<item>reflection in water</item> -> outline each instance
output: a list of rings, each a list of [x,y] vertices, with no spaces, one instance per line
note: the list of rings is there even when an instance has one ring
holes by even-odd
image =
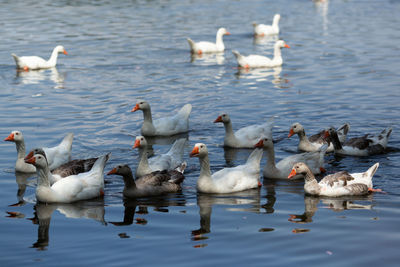
[[[16,180],[17,186],[18,184],[17,196],[18,202],[14,204],[10,205],[11,206],[22,206],[26,203],[24,199],[24,197],[27,185],[31,184],[30,183],[27,179],[35,175],[31,173],[25,173],[15,172]]]
[[[199,207],[200,223],[200,228],[195,230],[191,230],[192,241],[207,240],[209,237],[204,235],[211,232],[211,221],[212,205],[230,205],[235,206],[242,205],[246,205],[246,207],[227,208],[228,211],[243,211],[248,212],[259,213],[260,209],[260,189],[251,189],[253,190],[248,190],[231,194],[204,194],[198,193],[197,198],[197,203]],[[206,246],[206,244],[201,244],[194,247],[202,247]]]
[[[256,45],[266,45],[268,44],[272,49],[274,46],[275,42],[279,39],[278,35],[266,35],[262,36],[258,35],[254,35],[253,44]]]
[[[290,81],[287,79],[282,79],[280,76],[281,70],[282,72],[282,67],[276,67],[272,68],[255,68],[251,69],[239,68],[238,72],[234,75],[239,79],[255,80],[253,81],[256,86],[256,82],[261,82],[266,81],[270,82],[275,85],[276,88],[281,88],[281,84],[287,83]]]
[[[196,61],[204,63],[204,65],[216,64],[221,65],[223,64],[225,60],[223,51],[222,53],[201,54],[200,55],[196,54],[191,54],[191,63],[195,62]]]
[[[41,82],[41,81],[48,80],[53,81],[53,82],[58,85],[54,88],[64,88],[64,75],[60,74],[56,68],[54,67],[55,68],[37,70],[23,71],[17,70],[16,75],[16,79],[18,83],[27,84],[37,84]]]
[[[99,200],[84,201],[71,204],[51,204],[39,203],[35,205],[34,210],[35,208],[34,218],[30,219],[34,222],[33,223],[39,225],[38,230],[38,238],[36,242],[32,245],[33,248],[37,248],[39,250],[45,250],[49,244],[49,232],[51,217],[54,211],[57,210],[68,218],[82,218],[93,219],[100,222],[104,225],[106,225],[104,218],[105,211],[104,208],[104,199],[97,199]]]
[[[322,18],[323,21],[322,22],[324,34],[325,35],[327,34],[328,26],[329,23],[328,18],[328,12],[329,0],[313,0],[315,7],[320,14]]]

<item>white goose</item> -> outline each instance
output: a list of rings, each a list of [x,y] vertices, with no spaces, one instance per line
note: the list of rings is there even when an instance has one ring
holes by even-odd
[[[134,112],[138,110],[143,110],[144,120],[141,130],[142,135],[147,136],[167,136],[174,135],[180,133],[184,133],[189,131],[189,118],[192,108],[192,104],[187,104],[182,107],[176,114],[170,117],[165,117],[153,120],[150,106],[148,102],[144,101],[139,101],[131,111]]]
[[[223,41],[223,35],[230,35],[230,33],[224,28],[220,28],[217,32],[216,39],[216,43],[209,42],[203,41],[199,42],[195,42],[191,39],[187,37],[187,40],[190,46],[191,52],[195,54],[212,53],[224,52],[225,48]]]
[[[289,132],[288,137],[289,138],[295,134],[298,134],[299,140],[298,149],[302,151],[312,152],[314,151],[318,151],[319,149],[325,142],[324,140],[325,130],[320,131],[320,132],[309,137],[308,138],[306,134],[303,126],[299,123],[294,123],[291,127]],[[341,143],[345,142],[350,126],[348,123],[346,123],[337,129],[338,136]],[[327,152],[332,152],[334,149],[332,142],[328,147]]]
[[[167,153],[155,156],[148,158],[148,150],[147,148],[148,144],[146,139],[142,136],[137,136],[133,148],[139,148],[139,154],[140,160],[135,173],[136,177],[140,177],[156,171],[169,170],[173,170],[180,167],[183,172],[186,165],[183,161],[183,155],[186,139],[183,138],[176,140],[170,149]]]
[[[281,53],[281,48],[290,48],[290,46],[286,44],[283,40],[279,40],[275,43],[274,48],[274,57],[271,59],[267,57],[258,55],[253,55],[245,56],[241,55],[238,51],[234,50],[232,51],[235,56],[237,60],[238,66],[244,68],[248,68],[271,67],[275,67],[283,65],[283,61]]]
[[[16,63],[18,69],[22,69],[26,71],[31,70],[50,68],[55,67],[57,62],[58,53],[62,53],[66,55],[67,55],[67,53],[63,46],[59,45],[54,48],[50,58],[47,60],[37,56],[26,56],[18,57],[17,55],[13,54],[12,55]]]
[[[279,33],[279,26],[280,14],[275,14],[274,16],[272,25],[259,24],[253,23],[254,30],[254,34],[257,36],[274,35],[280,34]]]
[[[246,163],[235,167],[222,169],[216,172],[211,175],[210,164],[208,154],[208,150],[205,144],[201,143],[197,143],[190,154],[190,157],[199,157],[200,165],[200,175],[197,181],[197,191],[204,193],[229,193],[241,191],[262,186],[259,180],[260,176],[260,163],[263,151],[262,149],[255,149],[250,155]]]
[[[348,173],[347,171],[343,171],[326,176],[318,183],[308,166],[304,163],[295,163],[290,174],[288,177],[289,179],[299,174],[304,175],[305,182],[304,189],[306,194],[325,196],[334,197],[354,195],[364,195],[375,191],[380,192],[380,189],[372,189],[372,178],[379,166],[379,162],[375,164],[363,173]]]
[[[319,151],[312,152],[308,152],[289,156],[281,160],[276,164],[275,161],[275,155],[273,141],[269,138],[262,138],[254,147],[262,148],[266,148],[267,152],[267,163],[264,168],[263,173],[264,177],[274,179],[287,179],[289,175],[294,163],[299,162],[304,162],[308,164],[311,168],[312,173],[319,174],[325,171],[323,167],[324,163],[324,158],[328,145],[327,143],[321,147]],[[301,178],[301,176],[296,176],[296,178]]]
[[[326,137],[333,143],[334,149],[335,154],[355,156],[365,156],[385,153],[389,137],[392,131],[392,128],[388,128],[383,130],[378,136],[374,136],[370,134],[367,134],[361,137],[352,138],[343,143],[341,143],[337,133],[334,128],[330,128],[326,133]]]
[[[182,173],[175,170],[167,171],[158,171],[150,173],[135,180],[133,178],[132,171],[128,165],[118,165],[109,172],[108,171],[108,175],[114,174],[123,176],[125,187],[124,185],[123,194],[125,197],[132,198],[144,197],[160,195],[164,194],[169,193],[177,192],[181,190],[181,184],[185,178]]]
[[[73,133],[68,133],[64,138],[61,143],[57,146],[49,148],[43,148],[44,151],[48,160],[50,171],[69,161],[71,157],[71,153],[73,137]],[[36,172],[36,168],[32,165],[24,162],[25,154],[26,153],[25,146],[24,138],[21,131],[12,131],[10,135],[3,140],[8,141],[15,142],[18,155],[17,154],[17,159],[15,169],[18,172],[32,173]],[[34,155],[32,153],[30,156]]]
[[[35,155],[29,159],[25,160],[26,163],[32,164],[37,168],[38,184],[36,188],[36,197],[39,202],[52,203],[69,203],[81,200],[89,199],[105,195],[104,194],[104,168],[106,163],[109,158],[110,153],[100,157],[95,163],[90,171],[66,177],[62,179],[50,186],[50,176],[52,175],[48,167],[46,158],[40,154]]]
[[[272,138],[272,132],[273,118],[263,124],[257,125],[252,125],[244,127],[240,129],[235,132],[233,132],[231,119],[230,119],[229,115],[225,113],[218,116],[214,123],[222,122],[224,124],[225,132],[224,142],[224,146],[236,148],[253,148],[255,144],[259,141],[262,136],[266,136]]]

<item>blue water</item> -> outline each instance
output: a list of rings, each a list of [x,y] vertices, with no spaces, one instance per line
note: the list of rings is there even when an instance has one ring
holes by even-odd
[[[186,103],[193,104],[185,156],[188,166],[182,192],[156,198],[124,201],[121,192],[124,184],[118,176],[106,176],[105,198],[64,205],[35,205],[35,178],[16,176],[13,169],[16,157],[15,144],[0,141],[0,231],[1,265],[128,265],[202,266],[207,265],[255,266],[259,265],[348,266],[397,265],[399,259],[400,149],[400,92],[400,55],[397,50],[400,39],[400,3],[396,1],[349,1],[333,0],[318,4],[311,1],[221,1],[21,1],[1,2],[0,15],[2,41],[0,45],[0,122],[3,139],[13,130],[22,130],[28,148],[56,145],[67,132],[74,132],[73,158],[85,158],[113,152],[105,171],[120,163],[129,163],[133,169],[137,165],[138,151],[131,148],[143,120],[140,112],[130,113],[137,99],[145,99],[151,104],[154,118],[171,114]],[[211,123],[222,112],[229,112],[235,129],[275,117],[274,138],[279,141],[275,146],[277,159],[296,153],[298,137],[286,138],[291,124],[300,121],[309,135],[332,125],[337,126],[347,122],[351,124],[350,137],[379,132],[387,126],[394,127],[387,154],[360,158],[327,156],[325,166],[329,173],[341,170],[360,173],[377,161],[380,166],[374,178],[374,186],[386,192],[363,197],[330,199],[304,196],[303,182],[264,180],[262,188],[228,195],[197,195],[195,186],[199,171],[199,159],[187,157],[196,142],[206,143],[209,149],[212,171],[244,163],[251,151],[223,149],[223,126]],[[292,48],[282,50],[284,63],[281,68],[239,71],[231,49],[246,54],[272,55],[273,40],[252,38],[252,22],[271,23],[274,13],[281,13],[281,36]],[[68,52],[67,56],[60,54],[56,69],[17,73],[10,53],[48,57],[56,44],[62,44]],[[224,37],[226,51],[224,55],[191,58],[186,38],[214,41],[216,30],[225,26],[232,35]],[[166,153],[174,138],[152,140],[155,153]],[[9,206],[23,200],[21,206]]]

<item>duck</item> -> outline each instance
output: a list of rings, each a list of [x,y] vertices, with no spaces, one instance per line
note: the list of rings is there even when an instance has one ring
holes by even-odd
[[[295,134],[297,134],[299,138],[299,142],[298,147],[299,150],[309,152],[318,151],[319,149],[324,143],[325,130],[321,130],[320,132],[309,137],[306,135],[304,127],[299,123],[297,122],[292,124],[289,131],[288,138],[289,138]],[[338,134],[341,143],[345,142],[348,132],[350,128],[350,124],[345,123],[336,130]],[[327,152],[333,152],[334,148],[331,142],[328,147]]]
[[[215,119],[214,123],[223,123],[225,129],[224,146],[228,147],[239,148],[253,148],[254,146],[259,140],[263,136],[268,136],[272,138],[273,117],[268,121],[263,124],[252,125],[241,128],[234,132],[233,133],[232,124],[230,116],[226,113],[220,115]]]
[[[184,180],[184,176],[181,172],[174,170],[166,171],[168,170],[158,171],[152,172],[134,180],[131,168],[127,164],[122,165],[118,165],[106,174],[110,175],[113,174],[122,176],[125,184],[123,191],[123,196],[129,198],[134,198],[154,196],[181,191],[181,184]]]
[[[254,31],[254,35],[257,36],[275,35],[279,34],[279,24],[278,26],[281,17],[280,14],[275,14],[274,16],[272,25],[268,25],[262,24],[253,23]]]
[[[97,197],[104,196],[104,170],[106,163],[110,157],[110,153],[102,156],[97,159],[90,171],[65,177],[51,185],[50,184],[50,178],[51,174],[45,155],[37,154],[28,159],[25,160],[26,163],[34,165],[37,169],[38,181],[35,194],[38,202],[51,203],[68,203],[95,198]]]
[[[389,138],[392,131],[391,127],[384,129],[380,134],[376,136],[369,134],[359,137],[352,138],[343,143],[341,143],[337,133],[333,127],[326,131],[325,136],[329,140],[333,143],[334,151],[335,154],[343,155],[358,156],[366,156],[380,154],[385,153]]]
[[[376,163],[365,172],[363,173],[348,173],[347,171],[343,171],[332,174],[326,176],[318,183],[309,167],[304,162],[295,163],[288,177],[289,179],[300,174],[304,177],[305,181],[304,188],[306,194],[331,197],[350,196],[365,195],[371,192],[380,192],[380,189],[373,189],[372,178],[379,167],[379,163]]]
[[[82,159],[75,159],[63,164],[56,168],[52,170],[51,171],[52,175],[49,177],[50,183],[51,185],[63,178],[72,175],[76,175],[80,173],[87,172],[91,169],[95,162],[95,161],[99,158],[95,157],[94,158]],[[46,155],[45,151],[41,148],[37,148],[29,152],[28,154],[24,160],[26,160],[30,158],[34,155],[36,154],[40,154],[46,157]]]
[[[168,152],[164,154],[159,155],[148,158],[148,144],[146,138],[143,136],[137,136],[134,144],[133,149],[138,148],[139,150],[139,156],[140,160],[135,173],[136,177],[140,177],[156,171],[168,170],[172,170],[177,168],[183,171],[187,164],[183,162],[183,157],[184,147],[186,142],[186,138],[181,138],[175,141]]]
[[[11,54],[15,61],[16,65],[18,69],[22,69],[26,71],[31,70],[43,69],[52,68],[56,66],[57,62],[58,54],[62,53],[66,55],[68,54],[64,48],[63,46],[59,45],[54,48],[50,57],[48,61],[40,57],[36,56],[26,56],[18,57],[15,53]]]
[[[235,56],[239,67],[246,68],[246,69],[250,68],[273,67],[281,66],[283,64],[283,60],[281,54],[281,48],[290,48],[290,46],[286,44],[284,40],[279,40],[275,43],[274,48],[274,57],[271,59],[267,57],[258,55],[254,55],[244,56],[240,54],[237,50],[233,50],[232,52]]]
[[[253,151],[248,158],[245,164],[229,168],[224,168],[211,174],[210,165],[207,146],[203,143],[196,143],[190,154],[190,157],[198,157],[200,162],[200,174],[196,186],[197,191],[203,193],[231,193],[259,187],[261,184],[259,180],[260,176],[260,164],[263,150],[258,148]]]
[[[48,161],[50,170],[53,170],[63,164],[67,162],[71,159],[71,152],[74,133],[68,133],[61,142],[58,146],[47,148],[48,147],[42,148],[46,154],[46,157]],[[35,173],[36,169],[33,165],[24,163],[24,160],[26,151],[24,139],[23,135],[21,131],[16,130],[12,131],[8,137],[3,140],[13,142],[16,144],[17,154],[17,160],[15,166],[15,171],[19,172],[28,173]],[[28,158],[29,158],[34,154],[30,154]]]
[[[204,53],[213,53],[224,52],[225,48],[223,41],[223,36],[226,35],[230,35],[230,33],[224,28],[219,28],[216,35],[216,43],[208,42],[207,41],[195,42],[191,39],[187,37],[187,40],[190,46],[191,53],[200,55]]]
[[[148,102],[144,101],[138,101],[135,106],[130,112],[135,112],[138,110],[143,110],[144,120],[143,124],[141,128],[141,134],[145,136],[169,136],[181,133],[189,132],[189,118],[192,108],[192,104],[187,104],[182,107],[175,115],[169,117],[165,117],[153,120],[152,117],[151,108]]]
[[[264,167],[263,171],[263,175],[265,178],[276,179],[287,179],[290,173],[294,163],[299,162],[306,162],[310,167],[313,174],[319,174],[325,171],[324,166],[324,157],[329,144],[326,143],[320,147],[320,151],[302,153],[289,156],[281,160],[277,163],[275,163],[275,155],[273,142],[271,138],[267,138],[263,137],[254,147],[261,148],[265,148],[267,152],[267,163]],[[301,176],[299,175],[294,178],[301,178]]]

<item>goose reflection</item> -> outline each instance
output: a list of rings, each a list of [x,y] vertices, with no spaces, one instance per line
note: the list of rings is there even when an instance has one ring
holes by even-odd
[[[84,201],[71,204],[53,204],[39,203],[35,205],[34,210],[34,217],[30,219],[34,224],[38,224],[38,237],[36,242],[31,247],[40,250],[46,250],[49,244],[49,231],[51,219],[53,213],[56,209],[67,218],[83,218],[92,219],[100,222],[101,224],[106,225],[104,218],[105,211],[104,208],[104,202],[103,198],[98,200]]]
[[[211,54],[191,54],[191,61],[189,62],[193,63],[196,61],[203,64],[203,65],[207,65],[216,64],[220,65],[224,64],[225,59],[224,54],[225,53],[213,53]]]
[[[199,206],[200,224],[200,228],[195,230],[191,230],[191,240],[194,241],[206,240],[209,237],[205,235],[211,232],[211,223],[212,205],[221,205],[236,206],[231,208],[227,208],[226,210],[231,211],[243,211],[247,212],[260,213],[260,189],[252,189],[248,190],[239,192],[232,194],[204,194],[198,193],[197,198],[197,205]],[[202,247],[207,245],[197,245],[194,247]]]
[[[17,186],[18,186],[17,194],[17,198],[18,202],[14,204],[10,205],[11,206],[21,206],[25,205],[26,201],[24,199],[25,192],[27,187],[28,186],[34,183],[34,181],[31,181],[27,179],[31,177],[32,177],[36,174],[29,173],[25,173],[15,172]]]
[[[279,38],[278,35],[266,35],[262,36],[258,35],[254,35],[253,44],[256,45],[268,45],[268,47],[273,48],[276,41],[278,41]]]
[[[16,79],[18,83],[27,84],[37,84],[45,80],[49,80],[54,82],[58,86],[55,88],[63,88],[64,78],[65,80],[64,75],[59,73],[57,69],[54,67],[55,68],[37,70],[23,71],[17,70],[16,75]]]
[[[254,69],[239,68],[237,73],[234,75],[239,79],[255,80],[253,81],[256,82],[261,82],[266,81],[270,82],[275,85],[279,85],[283,83],[287,83],[290,81],[289,80],[281,78],[280,74],[282,71],[282,67],[275,67],[273,68],[252,68]]]
[[[313,0],[315,8],[317,9],[317,12],[319,12],[322,18],[322,20],[323,30],[325,35],[327,34],[328,26],[329,23],[328,16],[329,0]]]

